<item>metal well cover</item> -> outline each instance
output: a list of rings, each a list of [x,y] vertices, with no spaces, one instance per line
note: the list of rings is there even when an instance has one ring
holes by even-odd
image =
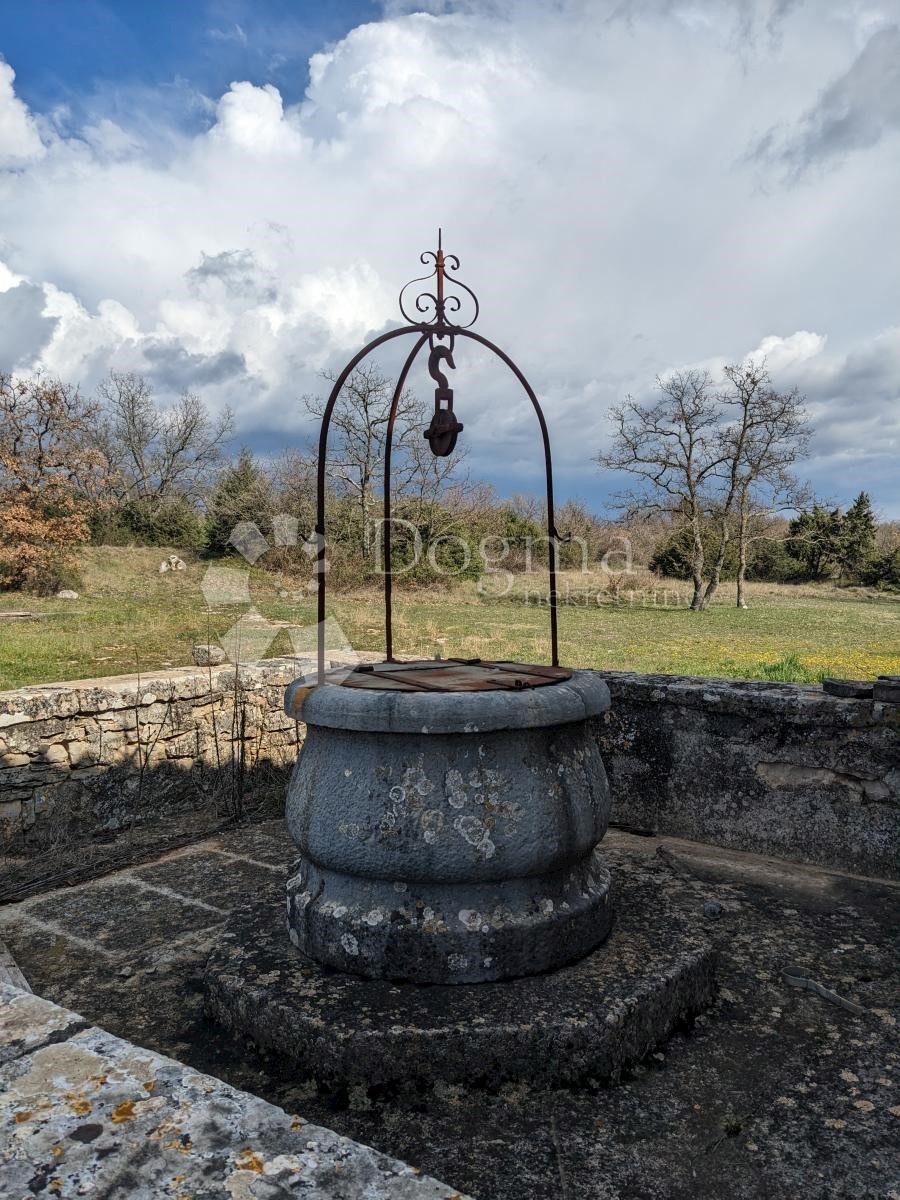
[[[404,662],[390,661],[372,664],[361,664],[340,680],[341,686],[373,689],[434,692],[469,692],[503,690],[518,690],[551,685],[572,678],[572,671],[564,668],[505,661],[464,660],[460,659],[434,660],[425,659]]]

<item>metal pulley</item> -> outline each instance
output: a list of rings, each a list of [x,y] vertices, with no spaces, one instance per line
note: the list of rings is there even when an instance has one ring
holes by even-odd
[[[447,346],[434,346],[430,354],[428,368],[430,374],[438,385],[435,390],[435,407],[431,422],[423,435],[429,442],[432,453],[437,457],[448,457],[454,450],[458,436],[464,427],[457,419],[453,411],[453,391],[449,386],[449,381],[440,368],[440,361],[445,359],[449,368],[455,368],[451,351]]]

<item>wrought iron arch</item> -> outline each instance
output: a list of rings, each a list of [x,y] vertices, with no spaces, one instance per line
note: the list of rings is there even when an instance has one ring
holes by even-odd
[[[533,388],[515,362],[499,346],[470,329],[480,312],[476,294],[451,273],[459,269],[459,258],[444,254],[440,229],[437,250],[422,253],[420,262],[435,264],[431,273],[411,281],[400,291],[400,311],[409,323],[373,339],[349,361],[335,381],[323,413],[318,446],[316,545],[318,643],[317,648],[318,682],[325,676],[326,562],[325,520],[327,439],[332,415],[341,390],[354,369],[376,349],[394,339],[412,334],[419,334],[397,377],[388,418],[384,459],[383,542],[386,659],[393,662],[391,526],[391,465],[393,437],[398,407],[409,372],[425,345],[429,344],[429,372],[436,381],[434,414],[430,428],[423,432],[436,456],[450,454],[463,427],[453,414],[453,392],[440,366],[444,362],[454,369],[453,354],[457,337],[464,337],[483,345],[512,371],[530,400],[538,420],[544,452],[546,484],[550,618],[552,666],[559,666],[557,606],[557,542],[561,539],[555,525],[551,450],[545,416]],[[435,279],[435,290],[416,293],[415,310],[429,318],[418,322],[412,319],[405,306],[404,295],[418,283]],[[470,319],[462,324],[447,320],[447,312],[460,313],[463,302],[459,295],[445,291],[448,284],[463,290],[474,308]]]

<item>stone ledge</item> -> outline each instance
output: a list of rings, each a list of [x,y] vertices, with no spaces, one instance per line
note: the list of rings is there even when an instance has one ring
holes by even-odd
[[[90,1194],[144,1200],[168,1196],[239,1197],[243,1200],[276,1200],[301,1194],[336,1200],[467,1200],[461,1194],[395,1159],[287,1113],[276,1106],[175,1061],[108,1034],[55,1004],[0,984],[0,1022],[11,1057],[0,1068],[0,1120],[5,1131],[0,1142],[0,1192],[6,1196],[45,1195],[65,1200]]]
[[[35,685],[0,693],[0,727],[53,718],[73,716],[82,713],[93,714],[161,700],[197,698],[226,691],[233,687],[236,669],[242,689],[282,685],[313,667],[312,659],[284,657],[236,665],[228,663],[209,668],[197,666],[151,671],[140,674],[92,678]]]
[[[283,888],[272,887],[235,911],[210,954],[205,973],[208,1012],[230,1030],[277,1054],[281,1061],[326,1080],[370,1084],[406,1081],[468,1082],[492,1088],[511,1078],[546,1085],[586,1079],[616,1080],[624,1067],[645,1057],[682,1022],[711,1004],[715,990],[715,957],[708,940],[685,916],[661,903],[657,883],[634,863],[613,881],[618,919],[606,943],[579,962],[548,974],[493,983],[448,986],[399,984],[338,973],[307,958],[291,946],[285,926]]]
[[[842,726],[899,725],[898,706],[866,699],[853,699],[828,695],[818,686],[750,680],[675,676],[601,670],[597,672],[609,687],[614,705],[620,697],[632,702],[665,705],[675,704],[695,708],[714,708],[722,712],[747,714],[749,710],[776,714],[784,721]]]

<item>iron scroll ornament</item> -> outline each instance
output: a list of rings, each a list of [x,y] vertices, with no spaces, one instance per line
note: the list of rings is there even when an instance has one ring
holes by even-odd
[[[555,524],[551,449],[546,421],[535,392],[516,363],[494,343],[470,329],[480,310],[473,291],[445,270],[448,262],[457,270],[460,262],[455,255],[444,256],[439,230],[438,251],[423,253],[421,262],[434,261],[433,273],[408,283],[400,293],[400,310],[410,323],[376,337],[351,358],[336,378],[323,413],[318,445],[317,512],[315,532],[317,587],[317,680],[321,684],[325,679],[326,563],[325,513],[327,440],[332,414],[341,390],[354,369],[375,350],[397,338],[418,335],[397,377],[388,418],[384,459],[383,538],[385,629],[386,661],[393,661],[391,523],[391,462],[394,430],[400,398],[413,365],[426,344],[429,348],[429,372],[438,384],[435,393],[435,412],[430,428],[423,432],[435,454],[450,454],[463,425],[456,420],[452,405],[453,393],[439,366],[442,362],[453,369],[456,338],[467,338],[485,347],[509,368],[529,398],[538,420],[544,455],[546,483],[550,621],[552,666],[559,666],[557,603],[557,545],[561,540]],[[462,307],[458,296],[444,292],[447,281],[465,291],[474,303],[474,316],[464,325],[447,321],[447,311],[456,312]],[[431,319],[414,322],[402,305],[406,290],[434,278],[434,291],[422,291],[416,296],[415,309]]]

